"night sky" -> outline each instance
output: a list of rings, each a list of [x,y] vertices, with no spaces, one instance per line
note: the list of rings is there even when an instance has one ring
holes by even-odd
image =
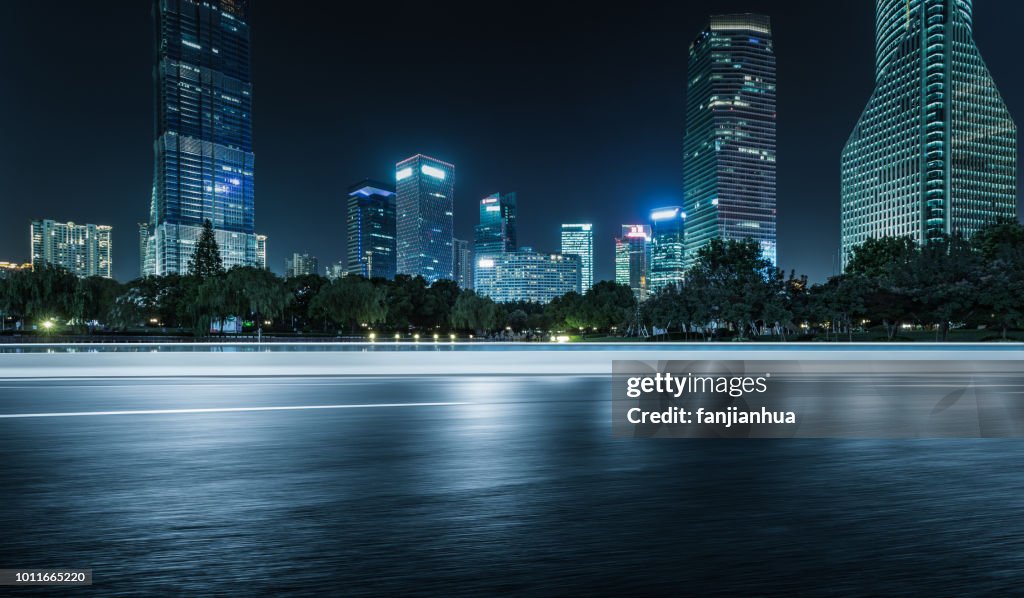
[[[456,164],[456,237],[471,239],[479,199],[497,190],[518,192],[520,244],[557,252],[560,222],[595,222],[596,278],[613,278],[613,240],[620,224],[645,221],[649,208],[680,203],[687,47],[712,13],[752,11],[772,16],[778,68],[778,264],[821,280],[833,273],[839,226],[839,153],[870,93],[873,81],[873,2],[771,1],[628,2],[608,9],[595,3],[527,2],[455,4],[414,2],[256,2],[252,16],[257,231],[268,235],[269,266],[280,273],[290,252],[311,252],[324,265],[344,258],[344,202],[347,186],[365,177],[392,180],[396,161],[419,152]],[[153,31],[150,1],[90,2],[5,2],[0,23],[0,261],[29,260],[29,219],[36,217],[114,225],[114,276],[125,281],[138,275],[138,222],[148,219],[153,157]],[[1024,2],[976,0],[975,38],[1017,122],[1024,113],[1024,81],[1019,76],[1019,24],[1024,18]]]

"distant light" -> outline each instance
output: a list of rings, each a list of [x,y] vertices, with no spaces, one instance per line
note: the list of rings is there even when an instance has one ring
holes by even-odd
[[[372,342],[376,337],[376,334],[372,332],[369,334],[369,338]]]
[[[429,176],[443,180],[446,176],[445,171],[435,167],[427,165],[423,165],[421,168],[421,172]]]
[[[413,168],[409,167],[397,171],[396,176],[396,180],[399,181],[403,180],[413,175]]]
[[[679,208],[673,208],[669,209],[658,210],[653,212],[650,214],[651,220],[656,221],[668,219],[675,218],[679,212]]]
[[[484,205],[497,203],[497,198],[486,198],[480,201]]]
[[[456,335],[454,334],[450,334],[450,339],[453,343],[456,339]]]
[[[394,337],[396,341],[400,339],[400,334],[396,333],[394,336]]]
[[[50,320],[47,320],[42,323],[42,325],[46,330],[50,330],[54,326],[54,322]]]
[[[420,337],[420,336],[418,333],[414,335],[414,340],[418,341]]]
[[[434,337],[434,341],[437,342],[439,338],[439,334],[436,334],[436,333],[432,336]]]
[[[712,199],[711,203],[714,207],[715,206],[719,205],[719,201],[718,198],[714,198],[716,199]]]
[[[556,337],[556,341],[559,343],[565,343],[569,342],[570,338],[569,336],[565,335],[560,335]]]
[[[484,268],[489,268],[494,267],[495,264],[493,259],[487,258],[483,258],[478,261],[478,266]]]
[[[484,209],[488,212],[496,212],[500,211],[500,207],[498,206],[488,206]]]

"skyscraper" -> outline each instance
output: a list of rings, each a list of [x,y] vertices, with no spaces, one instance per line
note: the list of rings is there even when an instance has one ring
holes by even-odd
[[[517,202],[515,193],[494,193],[480,201],[479,212],[479,223],[475,229],[474,250],[477,258],[498,254],[504,252],[517,250]]]
[[[622,233],[620,237],[615,239],[615,267],[616,283],[630,287],[639,301],[645,300],[649,292],[649,274],[651,229],[650,225],[640,224],[638,225],[622,225]]]
[[[474,268],[473,253],[468,240],[453,239],[453,280],[463,289],[474,289]]]
[[[148,274],[185,273],[205,219],[212,223],[225,267],[257,265],[254,226],[254,155],[252,149],[252,90],[249,54],[248,0],[156,0],[154,11],[156,22],[156,127],[154,177],[150,210],[149,237],[144,253],[144,266]]]
[[[144,278],[150,271],[147,267],[147,253],[150,234],[149,222],[138,222],[139,236],[140,270],[139,275]]]
[[[698,250],[712,239],[753,239],[760,243],[764,256],[776,262],[776,66],[769,18],[760,14],[712,15],[708,27],[699,34],[689,47],[684,150],[684,210],[688,216],[684,259],[689,268]]]
[[[112,227],[104,225],[86,224],[79,225],[73,222],[61,223],[46,219],[32,220],[30,232],[31,248],[31,261],[33,268],[38,268],[45,264],[61,267],[81,277],[99,276],[112,279],[112,244],[111,235]]]
[[[286,259],[286,278],[319,274],[318,258],[305,254],[293,253],[292,257]]]
[[[587,292],[593,285],[593,226],[589,223],[583,224],[561,224],[561,254],[566,255],[576,255],[580,257],[581,285],[578,292],[583,293]]]
[[[371,278],[378,277],[393,279],[396,272],[396,254],[395,247],[396,223],[394,186],[385,183],[365,180],[350,187],[347,202],[347,251],[346,260],[348,273]]]
[[[267,241],[268,237],[266,235],[258,234],[256,236],[256,249],[255,253],[256,261],[255,266],[261,269],[267,270]]]
[[[653,294],[670,285],[681,285],[684,280],[684,252],[686,213],[678,206],[655,209],[650,214],[652,229],[650,273],[649,287]]]
[[[876,4],[876,80],[873,92],[841,155],[841,251],[844,268],[854,247],[875,236],[909,236],[919,243],[957,233],[967,236],[988,223],[1016,217],[1016,127],[972,38],[972,4],[970,0],[878,0]]]
[[[442,279],[453,279],[453,223],[454,165],[420,154],[418,154],[396,164],[396,228],[397,274],[421,275],[430,283]]]

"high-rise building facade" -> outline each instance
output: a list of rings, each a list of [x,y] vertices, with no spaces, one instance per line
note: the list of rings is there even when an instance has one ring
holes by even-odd
[[[580,260],[578,256],[539,253],[526,248],[516,251],[500,253],[477,258],[475,289],[479,295],[486,296],[499,303],[523,301],[548,304],[554,298],[579,290]]]
[[[468,240],[453,239],[453,280],[463,289],[474,289],[474,268],[473,253]]]
[[[139,240],[140,268],[139,273],[140,277],[146,277],[150,270],[147,265],[147,255],[150,236],[150,228],[148,222],[138,222],[139,236]]]
[[[761,245],[764,256],[776,263],[776,65],[769,17],[753,14],[713,15],[708,25],[689,47],[684,150],[684,209],[688,217],[684,259],[690,267],[698,249],[713,239],[753,239]]]
[[[495,193],[480,200],[479,213],[479,224],[475,227],[474,250],[477,258],[498,254],[503,252],[516,251],[517,247],[517,202],[515,193]]]
[[[288,278],[309,275],[315,275],[319,274],[318,260],[316,257],[305,254],[294,253],[292,257],[286,259],[286,277]]]
[[[252,145],[252,86],[250,72],[249,0],[156,0],[154,12],[156,23],[156,127],[154,177],[150,208],[149,237],[142,257],[147,274],[185,273],[205,220],[213,224],[224,267],[257,265],[254,211],[254,157]]]
[[[649,282],[650,292],[655,293],[664,288],[683,283],[685,270],[684,251],[686,214],[681,207],[673,206],[653,210],[650,214],[652,233],[650,255]]]
[[[566,255],[575,255],[579,257],[581,274],[580,279],[581,284],[578,290],[581,294],[587,292],[593,285],[593,250],[594,246],[593,225],[589,223],[578,223],[574,224],[561,224],[561,254]]]
[[[256,260],[255,267],[265,270],[267,269],[267,241],[268,237],[266,235],[258,234],[256,236],[256,247],[255,254]]]
[[[975,44],[972,31],[972,4],[970,0],[878,0],[876,4],[876,51],[875,88],[841,155],[841,252],[844,268],[854,247],[875,236],[909,236],[919,243],[957,233],[969,236],[979,228],[1002,219],[1016,220],[1016,127]]]
[[[650,290],[649,271],[652,230],[650,225],[644,224],[622,225],[622,231],[621,236],[615,239],[615,267],[616,283],[630,287],[639,301],[645,300],[648,296]]]
[[[396,271],[396,225],[395,192],[394,186],[385,183],[365,180],[350,187],[347,202],[347,251],[346,260],[348,273],[369,278],[382,277],[390,280],[394,278]]]
[[[106,225],[61,223],[46,219],[32,220],[30,232],[31,246],[31,261],[33,268],[38,268],[46,264],[61,267],[81,277],[99,276],[112,279],[112,242],[111,237],[112,227]]]
[[[454,165],[430,157],[418,154],[396,164],[396,229],[397,273],[424,277],[429,284],[442,279],[452,279],[454,274],[452,261],[453,257]]]

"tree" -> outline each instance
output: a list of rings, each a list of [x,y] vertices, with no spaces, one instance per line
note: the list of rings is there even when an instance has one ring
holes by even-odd
[[[914,310],[914,298],[907,291],[913,283],[909,277],[914,260],[918,257],[919,248],[910,237],[883,237],[869,239],[853,250],[845,272],[848,281],[860,290],[863,312],[855,315],[881,322],[889,340],[893,340],[902,322],[910,318]]]
[[[363,277],[357,276],[347,276],[338,279],[322,287],[313,299],[310,305],[311,312],[322,315],[340,327],[348,324],[351,330],[355,331],[360,324],[373,324],[384,321],[386,313],[385,292]]]
[[[285,311],[285,317],[290,319],[293,331],[305,330],[312,328],[314,316],[310,311],[310,303],[316,295],[329,281],[325,278],[315,274],[301,276],[285,279],[285,289],[292,295]]]
[[[419,313],[422,308],[427,289],[426,280],[420,276],[413,277],[405,274],[399,274],[388,286],[386,293],[387,315],[387,324],[395,330],[407,330],[421,320]]]
[[[237,267],[231,269],[227,274],[229,294],[236,303],[235,310],[239,315],[254,315],[257,328],[262,329],[263,318],[273,319],[281,316],[286,308],[293,299],[293,295],[286,289],[282,280],[270,271],[254,267]]]
[[[72,320],[79,324],[86,324],[92,330],[91,322],[97,322],[107,325],[112,324],[113,308],[122,288],[119,282],[110,278],[98,277],[87,277],[78,280],[72,302]]]
[[[78,285],[78,278],[66,269],[46,264],[41,264],[33,269],[13,272],[8,276],[7,283],[4,287],[5,293],[2,299],[3,311],[24,321],[30,319],[53,319],[66,322],[72,318],[74,313],[74,299]]]
[[[620,327],[633,319],[636,306],[636,297],[628,285],[622,285],[612,281],[600,281],[591,288],[582,298],[582,303],[580,327],[596,328],[600,330],[608,330],[614,327]],[[567,320],[566,323],[572,326],[575,322]]]
[[[211,221],[207,219],[203,224],[202,230],[196,244],[195,249],[189,263],[189,273],[200,278],[222,275],[225,271]]]
[[[451,313],[451,320],[453,327],[466,330],[473,330],[478,334],[482,335],[496,328],[498,324],[497,316],[498,312],[498,307],[490,298],[477,295],[474,291],[466,289],[460,292]]]
[[[450,280],[442,279],[432,283],[426,293],[421,307],[417,315],[414,319],[418,326],[428,329],[447,326],[450,321],[450,315],[461,291],[456,282]]]
[[[517,332],[521,332],[528,326],[529,316],[523,309],[515,309],[506,316],[506,326]]]
[[[777,298],[780,275],[773,263],[762,255],[760,244],[751,239],[739,240],[713,239],[697,251],[696,260],[689,273],[687,283],[695,291],[703,320],[712,324],[715,331],[728,323],[735,328],[738,338],[744,339],[748,329],[756,329],[756,322],[769,316],[768,307]]]
[[[978,294],[979,307],[988,314],[988,320],[1000,329],[1004,340],[1007,338],[1007,329],[1024,326],[1024,260],[1024,226],[1015,222],[1002,222],[978,231],[971,239],[972,245],[976,247],[981,256],[983,265],[981,269]]]

